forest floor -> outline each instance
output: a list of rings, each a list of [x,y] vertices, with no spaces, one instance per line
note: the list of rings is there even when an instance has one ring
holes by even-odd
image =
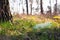
[[[39,23],[50,22],[54,22],[58,24],[59,22],[60,24],[60,16],[55,16],[51,17],[53,16],[41,15],[20,15],[18,14],[13,16],[13,21],[16,20],[21,20],[19,19],[26,20],[31,20],[39,24]]]
[[[13,15],[13,22],[11,23],[12,22],[8,22],[0,23],[0,39],[3,40],[56,40],[54,39],[59,40],[60,40],[60,35],[59,37],[60,33],[60,16],[56,16],[51,18],[47,17],[45,16],[47,15],[22,15],[16,14],[18,15]],[[40,28],[43,27],[45,28]],[[36,28],[36,29],[35,30],[35,28]]]
[[[44,21],[45,22],[50,21],[54,21],[54,20],[48,17],[49,18],[45,17],[47,15],[18,15],[20,14],[16,15],[12,18],[15,18],[12,20],[17,20],[21,19],[26,20],[24,19],[28,20],[32,20],[37,22],[41,22]]]

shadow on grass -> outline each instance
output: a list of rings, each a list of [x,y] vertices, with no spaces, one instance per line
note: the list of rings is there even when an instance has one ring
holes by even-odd
[[[15,35],[13,36],[1,35],[0,36],[0,40],[60,40],[60,32],[54,31],[56,32],[46,31],[44,32],[29,32],[24,35],[20,35],[16,36]]]

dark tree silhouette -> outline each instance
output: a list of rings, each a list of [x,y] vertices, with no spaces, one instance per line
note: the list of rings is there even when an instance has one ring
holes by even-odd
[[[43,4],[42,0],[40,0],[40,4],[41,10],[41,14],[43,14]]]
[[[2,22],[11,20],[12,18],[12,17],[9,6],[9,1],[7,0],[0,0],[0,23],[2,20]]]
[[[28,16],[28,0],[26,0],[26,4],[27,14]]]

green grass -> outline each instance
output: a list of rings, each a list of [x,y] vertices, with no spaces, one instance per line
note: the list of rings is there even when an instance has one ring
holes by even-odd
[[[36,26],[36,23],[30,20],[15,20],[17,21],[13,21],[15,22],[13,23],[8,22],[0,23],[0,28],[1,30],[0,31],[4,31],[6,33],[8,33],[8,31],[12,31],[12,33],[16,32],[14,33],[17,33],[15,35],[19,33],[25,33],[31,31],[32,28],[35,24]],[[8,34],[11,35],[11,33]],[[2,33],[2,34],[3,34],[4,33]],[[14,35],[15,34],[13,34],[13,35]],[[1,32],[0,32],[0,33],[1,33]]]
[[[51,37],[51,40],[55,40],[54,36],[54,32],[55,32],[59,33],[60,31],[59,32],[60,28],[54,27],[57,26],[55,22],[54,24],[52,21],[51,25],[52,24],[49,28],[48,26],[45,28],[40,29],[42,28],[39,29],[38,28],[36,32],[34,28],[33,30],[33,28],[37,23],[31,20],[16,20],[12,23],[10,22],[6,22],[0,23],[0,35],[6,35],[11,37],[11,40],[25,40],[23,39],[27,36],[25,35],[29,36],[29,38],[32,40],[36,40],[34,39],[39,40],[49,40],[50,38],[48,36],[51,34],[48,34],[51,33],[52,36]],[[39,31],[41,34],[41,35],[38,33]],[[43,25],[42,24],[42,26],[43,26]],[[31,38],[32,38],[33,39],[31,39]],[[48,32],[48,33],[47,33],[47,32]]]

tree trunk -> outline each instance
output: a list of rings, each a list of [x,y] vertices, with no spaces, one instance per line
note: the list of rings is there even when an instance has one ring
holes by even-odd
[[[56,0],[56,4],[55,7],[56,5],[55,13],[57,13],[57,0]]]
[[[26,0],[26,6],[27,14],[28,16],[28,0]]]
[[[51,0],[49,1],[50,5],[50,16],[51,14]]]
[[[9,6],[9,1],[7,0],[0,0],[0,23],[2,20],[2,22],[11,20],[12,17]]]
[[[24,13],[24,9],[23,4],[23,0],[22,1],[22,5],[23,15]]]
[[[32,14],[32,3],[31,5],[31,16]]]
[[[42,0],[40,0],[40,4],[41,10],[41,14],[43,14],[43,7]]]
[[[57,0],[56,1],[56,2],[54,6],[54,15],[57,15]]]
[[[32,16],[32,0],[29,0],[30,4],[31,11],[30,9],[31,12],[30,13]]]

